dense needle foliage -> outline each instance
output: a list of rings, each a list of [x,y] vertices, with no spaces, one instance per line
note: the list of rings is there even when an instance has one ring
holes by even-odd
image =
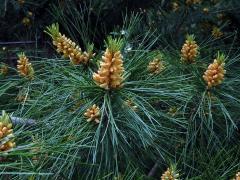
[[[9,30],[4,38],[0,37],[3,41],[15,39],[7,35],[15,31],[7,21],[11,14],[21,14],[31,8],[39,9],[50,18],[46,22],[43,17],[38,17],[28,12],[27,17],[32,23],[26,21],[14,35],[26,40],[33,37],[37,40],[47,40],[49,44],[49,54],[31,51],[31,47],[22,48],[3,45],[0,50],[0,109],[5,110],[0,117],[0,178],[5,179],[132,179],[236,179],[240,179],[240,111],[240,96],[239,92],[240,80],[240,55],[237,10],[240,5],[238,1],[220,1],[188,0],[136,2],[124,1],[109,2],[96,0],[84,1],[13,1],[5,1],[4,6],[0,5],[1,25],[8,24],[4,28]],[[8,56],[15,56],[16,61],[12,64],[8,60]],[[9,12],[9,7],[15,7],[17,11]],[[24,34],[24,28],[30,29]]]

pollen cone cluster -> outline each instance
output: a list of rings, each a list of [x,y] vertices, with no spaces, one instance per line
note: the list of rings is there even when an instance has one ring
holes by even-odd
[[[172,168],[168,168],[163,174],[162,173],[161,180],[179,180],[179,173],[175,172],[176,171]]]
[[[19,58],[17,62],[17,69],[20,75],[26,77],[30,79],[33,79],[34,75],[34,71],[32,65],[29,61],[29,60],[24,53],[22,53],[18,55]]]
[[[188,63],[193,63],[195,60],[198,54],[198,51],[199,47],[194,39],[195,39],[194,35],[188,35],[184,44],[181,50],[181,56],[182,60]]]
[[[240,173],[239,171],[236,175],[236,179],[234,180],[240,180]]]
[[[30,95],[28,93],[24,91],[20,91],[15,99],[16,101],[22,103],[30,99],[28,95]]]
[[[105,52],[101,59],[104,60],[100,63],[100,67],[97,73],[94,73],[93,76],[94,81],[102,88],[107,89],[114,89],[118,88],[122,86],[123,78],[124,67],[123,66],[123,59],[120,50],[121,42],[122,41],[118,40],[109,39],[108,47]]]
[[[25,16],[22,20],[22,24],[25,26],[29,26],[31,23],[31,22],[30,18],[26,17]]]
[[[0,152],[2,151],[6,151],[11,149],[12,148],[16,145],[13,139],[12,138],[14,137],[13,133],[12,124],[7,121],[9,121],[9,117],[3,110],[3,114],[0,118]]]
[[[224,79],[224,76],[226,72],[224,69],[224,65],[225,65],[224,61],[226,56],[218,54],[218,56],[215,60],[214,58],[214,62],[208,66],[208,68],[204,73],[203,78],[207,84],[208,88],[210,88],[217,85],[221,84]]]
[[[148,67],[148,71],[153,74],[158,74],[162,71],[163,71],[165,67],[164,66],[161,60],[157,58],[155,59],[149,63]]]
[[[200,3],[201,3],[201,0],[186,0],[186,4],[189,5]]]
[[[172,5],[172,9],[175,13],[179,8],[179,4],[177,2],[173,2]]]
[[[18,2],[21,6],[22,5],[25,3],[25,0],[18,0]]]
[[[87,110],[84,114],[84,116],[88,118],[87,121],[87,122],[96,121],[94,122],[99,123],[100,121],[100,109],[95,103],[93,106],[88,109]]]
[[[58,53],[62,53],[65,58],[69,57],[72,63],[74,64],[78,64],[82,63],[86,64],[87,63],[89,59],[87,58],[85,54],[83,54],[81,49],[76,43],[72,41],[64,35],[63,36],[60,32],[58,37],[57,37],[53,40],[53,44],[57,47],[57,51]]]
[[[214,26],[212,30],[212,36],[217,39],[217,38],[221,38],[219,37],[223,36],[223,32],[217,27]]]
[[[8,66],[7,65],[4,65],[0,66],[0,74],[5,75],[7,75],[8,71]]]
[[[209,8],[205,7],[204,9],[203,7],[203,12],[206,14],[210,13],[209,12]]]
[[[173,117],[177,114],[178,110],[178,108],[174,106],[172,107],[170,107],[168,111],[168,114],[172,116]]]
[[[89,61],[94,55],[92,52],[92,49],[87,52],[82,52],[81,48],[74,42],[70,39],[65,36],[65,35],[60,33],[58,24],[53,24],[52,26],[48,27],[46,33],[47,33],[52,37],[53,41],[53,45],[55,45],[57,49],[56,49],[58,53],[63,54],[64,57],[66,58],[70,58],[71,62],[75,65],[82,64],[80,63],[87,64]]]
[[[132,100],[129,99],[128,98],[125,102],[126,105],[134,111],[136,111],[138,108],[134,103]]]

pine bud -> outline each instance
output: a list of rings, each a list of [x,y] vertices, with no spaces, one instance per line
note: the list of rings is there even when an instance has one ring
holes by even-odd
[[[25,89],[21,89],[17,95],[17,98],[16,96],[15,100],[20,103],[24,103],[28,100],[30,100],[30,95],[29,97],[30,93]]]
[[[224,20],[224,19],[226,15],[223,13],[219,13],[218,12],[217,17],[219,20]]]
[[[187,5],[191,5],[199,3],[201,3],[201,0],[186,0],[185,2]]]
[[[100,63],[100,67],[97,73],[94,73],[93,76],[94,81],[102,88],[107,89],[113,89],[118,88],[122,86],[123,78],[124,67],[123,66],[123,59],[120,50],[119,50],[121,46],[122,42],[121,40],[114,40],[110,38],[108,38],[108,47],[105,52],[103,57],[102,58],[103,61]]]
[[[27,12],[29,13],[27,13],[29,17],[32,17],[33,15],[34,14],[30,11]]]
[[[16,143],[12,140],[10,140],[5,143],[1,145],[0,146],[0,152],[3,151],[7,151],[11,149],[16,146]]]
[[[22,5],[25,3],[25,0],[18,0],[18,2],[21,6]]]
[[[24,53],[21,53],[18,55],[19,59],[17,62],[17,68],[20,75],[26,77],[30,79],[33,79],[34,77],[34,71],[31,63],[29,63],[29,60]]]
[[[92,107],[88,108],[86,112],[85,111],[84,116],[88,118],[87,121],[88,122],[95,121],[96,123],[100,123],[100,109],[95,103]]]
[[[226,72],[226,70],[224,70],[224,64],[225,66],[224,60],[225,62],[225,56],[222,54],[218,53],[218,55],[216,59],[214,59],[214,62],[208,66],[208,68],[204,73],[203,78],[207,84],[208,88],[210,88],[217,85],[221,84],[224,79],[224,76]]]
[[[30,18],[26,17],[25,16],[22,20],[22,24],[25,26],[29,26],[31,23],[31,22]]]
[[[171,107],[170,107],[168,111],[168,114],[172,116],[173,118],[178,112],[178,108],[175,106]]]
[[[236,175],[236,179],[234,180],[240,180],[240,173],[239,171]]]
[[[14,137],[13,133],[12,124],[9,122],[10,120],[9,116],[4,112],[6,111],[3,111],[1,118],[0,116],[0,153],[2,151],[6,151],[11,149],[16,145],[13,139],[12,138]],[[3,143],[1,143],[1,142],[5,142]]]
[[[189,63],[193,63],[195,60],[199,52],[198,51],[199,47],[194,39],[195,39],[194,35],[187,35],[186,41],[185,42],[181,50],[181,59],[186,62]]]
[[[136,106],[132,100],[129,99],[125,101],[125,104],[134,111],[136,111],[138,107]]]
[[[0,66],[0,74],[6,76],[8,73],[8,66],[4,64]]]
[[[153,74],[158,74],[164,70],[165,68],[165,67],[160,59],[157,58],[155,59],[149,63],[148,67],[148,71]]]
[[[175,167],[169,167],[171,168],[167,168],[167,170],[162,174],[161,179],[162,180],[179,180],[179,174],[180,173],[176,172]]]
[[[176,12],[176,10],[177,12],[179,8],[179,4],[177,2],[173,2],[172,5],[172,11]]]
[[[221,38],[219,37],[223,36],[223,33],[218,27],[214,26],[212,30],[212,36],[217,39],[217,38]]]
[[[210,13],[209,12],[209,8],[208,7],[204,7],[206,8],[203,8],[203,12],[206,14]]]

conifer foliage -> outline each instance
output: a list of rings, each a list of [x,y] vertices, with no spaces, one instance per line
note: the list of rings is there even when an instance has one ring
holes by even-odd
[[[233,18],[229,13],[229,7],[236,2],[194,0],[150,1],[141,0],[135,8],[134,1],[124,1],[110,2],[94,0],[86,1],[51,1],[52,5],[46,0],[39,7],[48,7],[48,11],[57,22],[44,22],[35,37],[47,38],[49,45],[48,54],[37,53],[31,51],[31,47],[0,47],[0,56],[4,61],[0,61],[0,106],[3,111],[0,115],[0,179],[84,179],[135,180],[156,179],[169,180],[192,179],[229,179],[240,180],[240,119],[239,68],[240,56],[238,34],[238,30],[234,25]],[[20,12],[27,13],[22,22],[24,28],[34,27],[35,17],[38,13],[28,9],[33,5],[30,0],[8,1],[7,8],[16,2]],[[117,19],[119,11],[125,16],[121,20]],[[4,17],[10,17],[6,8]],[[8,58],[14,61],[8,65]],[[123,4],[128,7],[122,11]]]

